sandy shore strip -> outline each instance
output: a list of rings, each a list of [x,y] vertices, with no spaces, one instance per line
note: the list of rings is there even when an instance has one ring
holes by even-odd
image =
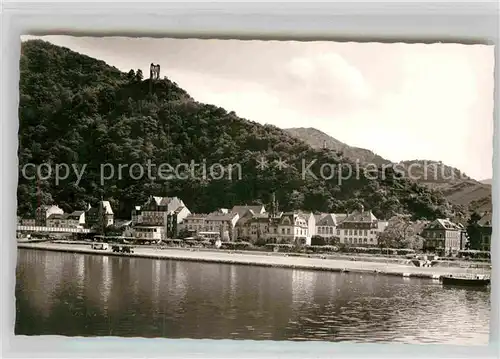
[[[448,268],[438,267],[424,268],[406,265],[391,263],[369,262],[298,257],[265,255],[250,255],[242,253],[218,252],[187,250],[160,249],[135,247],[132,254],[115,253],[108,251],[92,250],[89,245],[77,245],[46,243],[17,243],[19,248],[101,255],[120,256],[155,259],[178,260],[201,262],[276,267],[309,270],[317,270],[337,272],[368,273],[380,275],[389,275],[424,278],[439,280],[440,276],[451,274],[488,274],[492,272],[481,269],[471,269],[452,267]]]

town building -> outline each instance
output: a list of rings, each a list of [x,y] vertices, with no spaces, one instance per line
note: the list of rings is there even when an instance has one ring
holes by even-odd
[[[141,206],[135,206],[133,210],[132,209],[131,218],[132,226],[138,223],[141,223],[142,221],[141,208]]]
[[[231,210],[231,212],[236,213],[238,213],[240,219],[244,216],[250,211],[254,214],[262,214],[266,213],[266,210],[264,205],[236,205],[238,206],[234,206]]]
[[[114,224],[114,213],[112,209],[111,205],[109,201],[100,201],[96,207],[89,207],[85,213],[85,218],[87,226],[91,228],[97,228],[101,229],[105,228]]]
[[[217,211],[207,215],[204,222],[204,231],[200,232],[199,231],[199,235],[204,237],[211,238],[219,238],[223,241],[231,241],[236,239],[236,224],[239,218],[239,214],[236,212],[225,213],[224,211]]]
[[[23,226],[36,226],[36,220],[32,218],[22,218],[24,219],[20,219],[20,223],[17,223]]]
[[[483,216],[478,222],[479,230],[479,250],[487,251],[491,251],[491,246],[492,224],[492,216],[491,212],[486,212]]]
[[[174,238],[178,235],[179,225],[190,213],[183,201],[176,197],[166,197],[150,196],[144,205],[139,208],[135,207],[132,212],[133,224],[132,230],[135,238],[145,238],[157,240],[169,238]]]
[[[83,211],[75,211],[67,215],[67,218],[68,226],[74,228],[83,228],[85,225],[85,212]]]
[[[273,216],[271,213],[256,213],[252,210],[248,210],[241,213],[245,214],[241,217],[240,217],[236,225],[236,235],[238,239],[248,241],[254,243],[263,241],[267,241],[272,237],[276,237],[278,233],[278,223],[282,213],[277,214]]]
[[[159,241],[166,238],[166,234],[165,227],[161,225],[149,225],[140,223],[133,226],[131,232],[133,238],[138,240],[155,241]]]
[[[278,223],[277,234],[278,243],[285,243],[303,245],[311,245],[311,227],[313,232],[315,227],[314,222],[314,216],[312,213],[294,212],[289,212],[287,213],[283,213]]]
[[[442,256],[455,254],[459,250],[465,249],[466,234],[463,226],[452,222],[447,218],[445,219],[437,219],[428,224],[423,230],[421,235],[424,239],[423,249],[427,252],[432,252]]]
[[[239,239],[247,240],[253,243],[259,242],[274,243],[280,243],[304,245],[310,245],[312,236],[315,230],[315,219],[313,214],[304,212],[297,211],[284,213],[283,212],[267,213],[256,213],[249,211],[237,222],[237,235]]]
[[[384,230],[387,225],[387,221],[380,224],[378,220],[371,211],[365,211],[363,206],[358,210],[356,210],[346,216],[344,220],[337,225],[337,235],[340,239],[340,243],[357,246],[378,246],[378,234]]]
[[[331,243],[335,240],[341,238],[337,233],[337,228],[338,224],[344,220],[347,216],[347,214],[323,213],[315,215],[315,231],[314,235],[323,238],[327,242]]]
[[[54,214],[49,215],[49,216],[46,221],[46,225],[47,227],[68,228],[70,227],[69,222],[68,214],[52,213]]]
[[[53,214],[64,214],[64,211],[56,205],[43,205],[38,208],[37,208],[35,216],[35,222],[37,226],[48,226],[47,221],[48,217]]]
[[[179,229],[180,230],[188,232],[190,236],[198,236],[200,232],[205,232],[205,219],[207,216],[207,214],[200,214],[192,213],[187,216],[184,219],[180,224]]]

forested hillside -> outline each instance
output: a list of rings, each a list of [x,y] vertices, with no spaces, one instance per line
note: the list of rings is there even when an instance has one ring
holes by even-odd
[[[404,173],[408,177],[422,185],[434,190],[438,191],[451,203],[464,212],[483,212],[492,210],[491,189],[491,181],[486,181],[480,182],[469,177],[456,168],[447,165],[443,163],[430,160],[407,160],[394,164],[396,171]],[[321,148],[326,147],[342,153],[343,157],[363,163],[373,163],[378,165],[391,164],[390,160],[387,160],[367,149],[350,146],[314,128],[290,128],[286,130],[294,136],[304,141],[314,148]]]
[[[20,178],[18,190],[18,215],[33,216],[37,204],[55,202],[67,211],[85,208],[85,203],[94,203],[102,198],[110,200],[118,217],[128,218],[133,205],[140,204],[150,195],[180,196],[192,212],[209,212],[217,208],[255,202],[268,203],[272,192],[276,193],[281,210],[303,209],[307,210],[344,212],[353,210],[361,203],[381,218],[388,218],[397,213],[410,213],[413,217],[431,219],[451,215],[452,208],[443,196],[425,187],[394,176],[387,170],[387,178],[382,178],[381,169],[367,178],[363,172],[339,183],[338,177],[328,180],[302,176],[303,165],[317,159],[310,171],[319,175],[321,165],[350,164],[332,149],[314,149],[301,140],[274,126],[265,126],[237,117],[234,113],[215,106],[198,103],[174,83],[165,78],[154,83],[151,93],[149,79],[143,79],[141,71],[123,73],[103,62],[39,40],[23,42],[21,55],[19,148]],[[127,175],[110,179],[101,185],[99,177],[101,164],[145,164],[148,160],[154,164],[202,163],[241,164],[242,178],[202,179],[199,170],[187,179],[153,180],[146,177],[136,180]],[[27,180],[20,171],[26,163],[88,164],[81,182],[76,186],[74,175],[57,185],[53,180]],[[263,156],[271,163],[281,157],[288,166],[281,170],[272,164],[262,171],[255,166]],[[348,169],[342,169],[345,178]]]

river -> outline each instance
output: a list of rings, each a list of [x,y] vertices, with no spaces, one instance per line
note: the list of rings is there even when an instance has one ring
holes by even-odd
[[[227,339],[312,340],[370,342],[433,343],[446,344],[479,345],[487,344],[489,339],[490,290],[444,288],[437,282],[426,279],[404,278],[391,276],[338,273],[166,260],[158,260],[19,249],[16,276],[16,313],[15,334],[27,335],[105,336]]]

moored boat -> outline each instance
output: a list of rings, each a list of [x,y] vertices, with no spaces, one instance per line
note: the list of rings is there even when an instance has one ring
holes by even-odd
[[[468,276],[458,276],[448,275],[446,276],[442,276],[441,279],[443,285],[458,286],[462,286],[483,287],[490,285],[490,278],[484,275]]]

